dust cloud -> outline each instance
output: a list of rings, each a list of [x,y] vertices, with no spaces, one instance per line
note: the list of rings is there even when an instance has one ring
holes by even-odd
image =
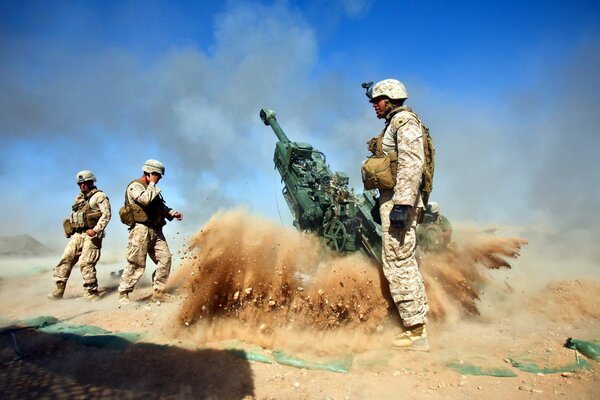
[[[582,320],[600,320],[600,309],[598,306],[600,299],[600,281],[575,279],[573,280],[559,281],[551,282],[547,286],[534,296],[527,301],[524,307],[533,313],[555,322],[566,322],[571,323]]]
[[[309,341],[314,341],[314,335],[326,335],[332,343],[348,345],[354,349],[366,346],[379,334],[390,335],[389,328],[398,317],[390,297],[385,279],[374,261],[359,254],[340,256],[323,249],[316,237],[271,222],[238,209],[217,214],[190,239],[190,246],[169,285],[183,289],[184,299],[177,315],[177,336],[191,335],[198,341],[217,341],[225,339],[245,340],[265,346],[283,342],[289,347],[294,333],[309,333]],[[472,233],[466,245],[458,245],[445,254],[422,256],[420,262],[431,306],[430,318],[441,323],[450,317],[459,318],[478,314],[477,302],[482,288],[493,282],[486,269],[511,268],[507,259],[515,258],[526,241],[522,239]]]
[[[510,261],[519,257],[521,248],[529,242],[519,237],[502,237],[489,233],[474,230],[469,232],[463,232],[458,242],[453,243],[449,251],[439,254],[428,254],[420,259],[420,268],[425,281],[429,303],[431,308],[429,318],[437,321],[454,320],[470,316],[477,316],[481,313],[478,306],[483,290],[492,290],[504,293],[513,291],[512,287],[505,282],[499,283],[500,277],[488,274],[487,270],[512,269]]]

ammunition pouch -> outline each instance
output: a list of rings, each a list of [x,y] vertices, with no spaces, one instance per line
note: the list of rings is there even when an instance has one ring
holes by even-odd
[[[73,227],[69,218],[68,218],[63,221],[63,227],[66,237],[69,238],[76,232],[75,228]]]
[[[122,223],[130,227],[135,223],[133,215],[133,213],[129,204],[125,205],[119,209],[119,216]]]
[[[63,228],[67,237],[71,237],[75,232],[84,232],[85,230],[92,229],[95,227],[102,216],[102,211],[99,209],[92,209],[90,205],[90,199],[98,192],[103,193],[95,188],[85,194],[80,193],[77,197],[72,207],[72,211],[68,218],[63,221]]]
[[[87,211],[76,211],[72,212],[68,220],[71,227],[75,230],[80,230],[91,229],[96,226],[98,221],[102,215],[102,211],[98,210],[92,210],[88,208]]]
[[[397,174],[398,162],[397,153],[393,152],[386,155],[374,155],[367,159],[362,164],[362,177],[365,190],[378,189],[392,189],[395,187]]]
[[[126,203],[119,211],[119,216],[122,223],[130,227],[137,223],[147,225],[156,228],[160,228],[166,224],[165,215],[160,209],[156,209],[150,208],[150,213],[145,209],[137,204]]]
[[[73,229],[82,229],[86,227],[85,211],[75,211],[70,214],[69,220],[71,225]]]
[[[85,211],[85,215],[86,227],[84,228],[90,229],[94,228],[98,222],[102,215],[102,211],[100,210],[90,210],[86,212]]]

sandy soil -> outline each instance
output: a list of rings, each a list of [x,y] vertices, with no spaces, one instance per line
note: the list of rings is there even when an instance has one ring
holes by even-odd
[[[45,299],[52,286],[50,267],[56,260],[19,260],[19,272],[11,260],[0,260],[0,316],[11,321],[49,315],[74,325],[92,325],[113,332],[137,332],[144,335],[141,341],[122,348],[99,347],[32,329],[2,329],[0,337],[0,390],[4,398],[117,398],[274,399],[383,399],[406,398],[443,399],[520,399],[524,398],[593,399],[600,397],[599,363],[562,346],[569,337],[590,341],[600,339],[600,279],[573,276],[568,279],[540,279],[534,262],[515,258],[520,250],[524,255],[529,248],[518,238],[470,236],[458,243],[458,251],[448,256],[429,256],[421,261],[433,312],[429,326],[431,352],[397,352],[390,347],[391,339],[401,330],[376,267],[367,260],[324,256],[310,239],[284,228],[270,226],[249,216],[242,217],[246,223],[229,229],[227,216],[222,216],[199,231],[172,278],[172,302],[152,303],[147,279],[139,284],[133,294],[134,304],[123,308],[117,303],[116,281],[108,275],[118,267],[99,264],[99,279],[104,292],[100,302],[83,301],[80,274],[74,270],[63,301]],[[535,363],[540,367],[555,368],[575,363],[577,356],[588,361],[590,368],[544,374],[519,370],[509,360]],[[501,369],[515,376],[506,377],[473,375],[449,366]],[[278,350],[305,361],[304,368],[285,365],[276,361]],[[350,370],[346,373],[312,369],[316,364],[329,365],[341,359]],[[251,355],[260,355],[265,362],[257,361]],[[146,277],[154,269],[150,262]]]

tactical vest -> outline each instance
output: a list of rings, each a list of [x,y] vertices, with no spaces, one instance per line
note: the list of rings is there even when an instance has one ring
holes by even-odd
[[[148,187],[148,183],[141,179],[137,179],[130,182],[127,186],[125,193],[125,204],[123,208],[129,210],[131,217],[131,223],[127,223],[123,221],[123,217],[121,217],[123,222],[127,225],[133,226],[136,222],[142,224],[158,228],[164,226],[166,223],[166,215],[165,210],[166,208],[164,200],[160,194],[147,205],[146,206],[142,206],[134,202],[129,202],[128,189],[132,183],[137,182],[143,185],[145,189]]]
[[[101,191],[95,188],[83,194],[83,198],[75,202],[72,206],[72,213],[70,214],[69,221],[72,229],[76,231],[81,231],[94,228],[103,214],[101,210],[93,210],[90,205],[90,200],[93,195]]]
[[[429,197],[433,187],[433,178],[435,166],[435,149],[428,129],[422,122],[416,113],[406,106],[402,106],[390,112],[385,125],[380,135],[371,139],[367,144],[372,156],[363,163],[363,181],[367,190],[374,189],[393,189],[396,183],[398,163],[398,157],[397,152],[391,152],[386,155],[383,151],[383,139],[386,131],[394,115],[402,111],[406,111],[415,117],[422,127],[422,132],[424,152],[424,161],[422,169],[422,180],[419,188],[424,206],[427,207]]]

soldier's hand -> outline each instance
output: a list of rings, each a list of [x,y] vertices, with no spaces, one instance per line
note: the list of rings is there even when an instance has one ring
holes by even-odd
[[[89,237],[93,237],[97,235],[97,234],[93,229],[90,229],[86,230],[86,233]]]
[[[394,227],[401,229],[406,229],[409,213],[411,207],[407,205],[394,205],[390,213],[390,224]]]
[[[183,213],[179,212],[176,212],[174,215],[175,218],[180,221],[183,219]]]
[[[156,173],[153,172],[148,175],[148,180],[156,184],[158,183],[162,176],[160,174]]]

